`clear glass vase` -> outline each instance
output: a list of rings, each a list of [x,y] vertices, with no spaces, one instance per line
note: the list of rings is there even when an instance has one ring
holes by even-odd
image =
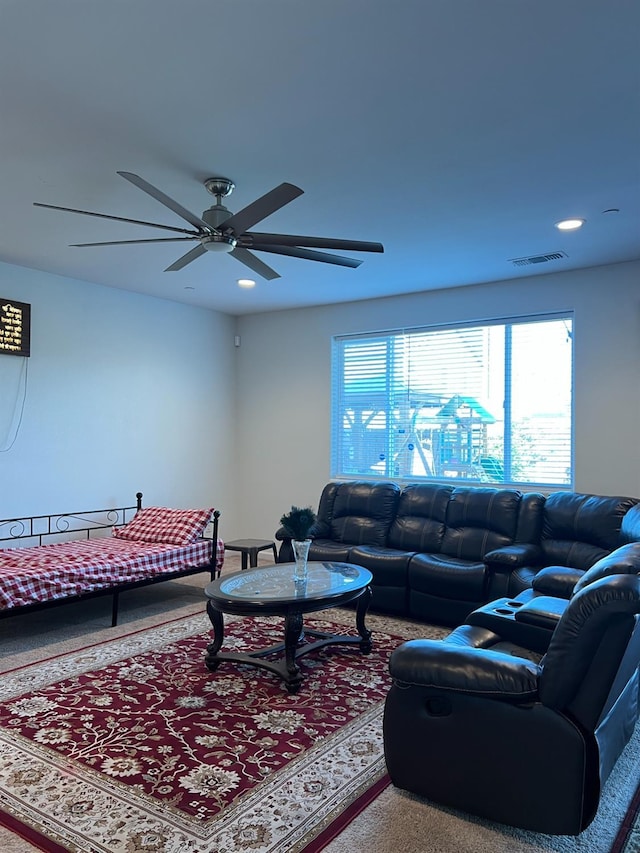
[[[306,539],[304,540],[292,540],[292,545],[295,561],[294,576],[294,581],[306,580],[307,576],[307,567],[309,550],[312,539]]]

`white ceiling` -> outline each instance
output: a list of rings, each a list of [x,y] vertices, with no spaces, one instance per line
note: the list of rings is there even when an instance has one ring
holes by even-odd
[[[640,2],[633,0],[324,0],[0,0],[0,261],[237,314],[362,299],[640,259]],[[231,256],[206,254],[179,272],[162,272],[195,242],[71,249],[68,243],[170,236],[155,229],[33,207],[35,201],[183,227],[184,221],[116,174],[116,170],[133,171],[200,216],[214,202],[201,183],[213,174],[231,177],[237,187],[225,203],[233,213],[285,180],[300,186],[305,193],[253,229],[383,242],[386,253],[357,255],[365,261],[357,270],[269,254],[258,255],[282,276],[243,292],[235,281],[250,272]],[[566,259],[516,268],[511,258],[564,251]],[[582,231],[561,235],[553,223],[570,215],[587,219]]]

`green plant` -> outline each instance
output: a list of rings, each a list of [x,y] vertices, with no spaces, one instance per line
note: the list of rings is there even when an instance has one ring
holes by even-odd
[[[287,536],[295,540],[303,540],[309,538],[309,533],[316,520],[316,515],[311,507],[300,508],[292,505],[291,511],[281,517],[280,522]]]

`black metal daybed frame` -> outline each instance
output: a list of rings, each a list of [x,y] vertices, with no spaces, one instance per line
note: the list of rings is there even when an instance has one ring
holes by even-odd
[[[132,519],[136,512],[142,508],[143,492],[137,492],[135,506],[4,519],[0,519],[0,543],[10,542],[22,542],[26,546],[81,539],[91,539],[94,532],[122,526]],[[208,571],[212,581],[216,576],[218,528],[219,510],[214,510],[211,522],[202,538],[212,540],[213,545],[210,563],[165,572],[146,579],[125,582],[101,589],[65,596],[59,598],[0,609],[0,619],[12,616],[105,595],[112,595],[112,626],[117,625],[119,600],[119,593]]]

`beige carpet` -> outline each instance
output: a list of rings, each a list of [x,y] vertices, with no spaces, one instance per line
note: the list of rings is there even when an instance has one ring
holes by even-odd
[[[599,812],[593,824],[578,838],[544,836],[509,829],[442,808],[390,787],[325,848],[326,853],[352,853],[365,850],[369,853],[503,853],[542,853],[547,850],[562,853],[607,853],[637,784],[639,775],[640,731],[636,733],[608,781]],[[203,585],[206,579],[203,575],[133,591],[121,596],[119,626],[110,628],[110,599],[104,598],[0,620],[0,672],[54,655],[161,623],[165,619],[200,612],[204,608]],[[38,849],[0,827],[0,850],[4,853],[27,853]],[[224,573],[240,569],[240,554],[228,554]],[[415,628],[415,637],[420,635],[420,624],[405,622],[405,628]],[[369,626],[375,629],[376,616],[371,613]],[[260,555],[262,564],[270,561]],[[628,847],[625,853],[636,853]]]

